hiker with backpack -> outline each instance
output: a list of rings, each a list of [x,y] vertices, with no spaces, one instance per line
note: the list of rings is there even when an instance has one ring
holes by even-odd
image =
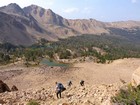
[[[67,89],[62,85],[64,84],[56,82],[56,95],[58,99],[61,98],[61,93],[65,90]]]
[[[84,80],[81,80],[80,83],[81,86],[84,86]]]
[[[72,81],[68,81],[67,85],[69,86],[67,87],[71,87],[72,83]]]

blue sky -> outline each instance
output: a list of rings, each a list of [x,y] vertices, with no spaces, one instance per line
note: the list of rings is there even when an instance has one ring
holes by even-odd
[[[10,3],[16,3],[23,7],[33,4],[38,5],[47,9],[49,8],[53,10],[56,13],[60,15],[65,18],[72,19],[87,19],[92,18],[98,20],[107,22],[116,21],[120,21],[135,20],[139,20],[140,22],[140,0],[2,0],[0,4],[1,7]]]

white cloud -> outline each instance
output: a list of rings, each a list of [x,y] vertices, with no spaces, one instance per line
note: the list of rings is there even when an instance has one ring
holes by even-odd
[[[135,3],[139,0],[131,0],[132,3]]]
[[[79,9],[77,8],[68,8],[62,11],[65,13],[68,13],[79,12]]]

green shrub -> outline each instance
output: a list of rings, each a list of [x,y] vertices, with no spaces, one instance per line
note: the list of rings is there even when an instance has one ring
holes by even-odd
[[[34,100],[32,100],[28,102],[27,105],[39,105],[39,103]]]
[[[117,94],[115,95],[117,96],[112,97],[112,102],[115,103],[121,104],[124,105],[140,105],[140,88],[138,87],[136,87],[136,88],[131,85],[129,85],[124,88],[126,89],[120,89],[119,93]]]

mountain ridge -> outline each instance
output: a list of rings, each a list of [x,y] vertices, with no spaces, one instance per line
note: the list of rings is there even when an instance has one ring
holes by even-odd
[[[118,32],[124,30],[128,33],[132,33],[130,32],[140,30],[140,21],[130,21],[110,22],[103,22],[93,19],[66,19],[59,15],[55,13],[50,9],[45,9],[41,7],[36,5],[32,5],[22,8],[17,4],[16,3],[12,3],[6,6],[0,7],[0,17],[1,21],[0,22],[0,32],[4,32],[2,33],[4,34],[0,33],[0,42],[4,43],[5,42],[9,42],[16,45],[31,45],[32,44],[38,42],[38,40],[43,39],[41,38],[52,41],[56,41],[62,38],[67,38],[71,36],[75,36],[85,34],[95,34],[99,35],[108,34],[117,34],[119,33],[120,36],[124,34],[122,32],[121,34]],[[16,28],[16,30],[5,31],[9,28],[8,27],[5,23],[6,20],[2,18],[2,13],[7,14],[5,15],[6,17],[10,16],[9,21],[9,23],[8,23],[11,28]],[[25,43],[24,41],[18,41],[23,39],[23,35],[24,36],[28,37],[26,38],[33,40]],[[12,39],[18,40],[16,41],[10,39],[12,36],[11,37],[12,32],[10,31],[14,31],[14,34],[17,34],[18,38],[14,36],[13,37],[15,38]],[[16,23],[16,24],[13,25],[13,18]],[[3,39],[7,39],[8,36],[9,40],[1,40]],[[24,32],[20,34],[19,33],[21,31],[23,31]],[[18,29],[20,28],[24,28],[20,30],[20,31]],[[113,31],[115,30],[119,31],[117,32]],[[25,35],[23,34],[24,33],[25,33]],[[18,22],[18,26],[17,24]]]

